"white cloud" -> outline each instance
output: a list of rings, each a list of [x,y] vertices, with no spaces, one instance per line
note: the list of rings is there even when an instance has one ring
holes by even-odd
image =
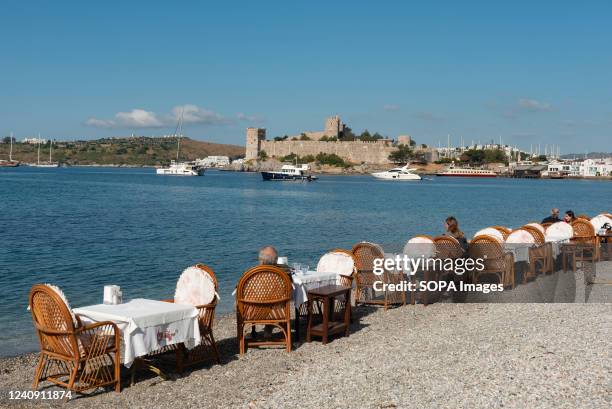
[[[119,112],[114,115],[113,119],[101,119],[93,117],[86,120],[84,124],[88,126],[103,128],[158,128],[171,126],[175,125],[182,112],[183,115],[183,123],[188,124],[221,125],[230,122],[221,115],[207,109],[190,104],[172,107],[171,113],[163,115],[159,115],[153,112],[142,109],[135,109],[125,112]]]
[[[400,109],[400,106],[396,104],[386,104],[382,106],[385,111],[396,111]]]
[[[217,125],[224,124],[228,122],[223,116],[207,109],[198,107],[198,106],[190,104],[179,106],[175,106],[172,111],[175,122],[179,118],[182,111],[183,118],[183,122],[187,124],[194,124]]]
[[[518,102],[518,107],[521,109],[532,112],[545,112],[553,110],[549,103],[543,102],[533,99],[521,98]]]
[[[236,116],[238,120],[250,122],[261,123],[265,121],[265,119],[257,115],[248,115],[244,113],[238,113]]]

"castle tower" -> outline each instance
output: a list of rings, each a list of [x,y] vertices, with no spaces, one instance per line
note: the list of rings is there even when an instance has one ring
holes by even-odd
[[[339,137],[344,130],[345,125],[342,122],[339,116],[335,114],[335,116],[327,118],[325,124],[325,128],[324,132],[326,136],[331,137]]]
[[[260,151],[261,141],[266,140],[266,129],[262,128],[255,128],[249,127],[246,131],[246,148],[245,159],[248,160],[253,159],[257,159]]]

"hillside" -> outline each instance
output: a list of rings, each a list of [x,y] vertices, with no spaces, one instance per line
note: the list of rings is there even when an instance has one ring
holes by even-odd
[[[137,137],[133,138],[115,138],[86,141],[67,141],[53,143],[53,160],[72,165],[112,165],[152,166],[166,164],[171,160],[176,158],[176,138],[154,138]],[[186,138],[181,138],[180,160],[192,160],[212,155],[222,155],[232,158],[243,157],[246,148],[239,146],[204,142]],[[28,163],[36,162],[38,146],[16,142],[13,146],[13,159]],[[8,160],[9,144],[0,142],[0,158]],[[48,161],[49,145],[41,145],[41,161]]]

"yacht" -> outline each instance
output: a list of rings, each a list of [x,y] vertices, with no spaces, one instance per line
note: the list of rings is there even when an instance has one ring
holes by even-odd
[[[20,163],[21,162],[12,160],[12,149],[13,135],[11,132],[10,138],[10,142],[9,159],[7,160],[0,160],[0,167],[16,167],[20,165]]]
[[[161,175],[191,176],[203,176],[205,171],[203,167],[196,165],[195,162],[179,162],[172,160],[169,166],[161,168],[156,169],[156,174]]]
[[[41,163],[40,160],[40,143],[39,141],[38,152],[37,163],[30,166],[32,166],[44,168],[55,168],[59,167],[59,163],[57,162],[53,162],[52,159],[52,141],[49,141],[50,145],[49,156],[49,160],[50,161]],[[40,140],[40,136],[39,134],[39,138]]]
[[[404,165],[406,166],[391,169],[386,171],[373,173],[371,175],[378,179],[391,180],[407,180],[411,181],[422,180],[422,178],[416,173],[416,168],[408,168],[409,164]]]
[[[199,165],[195,162],[185,162],[179,161],[180,147],[180,142],[182,135],[183,112],[182,111],[174,134],[177,139],[177,147],[176,160],[172,160],[169,166],[166,166],[156,169],[156,174],[159,175],[188,176],[203,176],[205,172],[205,168]]]
[[[292,180],[313,181],[317,179],[317,177],[306,173],[309,169],[308,165],[304,164],[299,166],[289,165],[283,165],[279,171],[262,171],[261,173],[264,181],[275,180],[281,181]]]
[[[443,170],[436,173],[437,176],[465,177],[497,177],[496,173],[491,170],[479,168],[461,167],[456,167],[453,162],[452,165]]]

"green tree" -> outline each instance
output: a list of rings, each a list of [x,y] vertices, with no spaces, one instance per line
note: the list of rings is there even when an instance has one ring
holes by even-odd
[[[352,141],[356,140],[356,136],[348,126],[346,126],[340,135],[339,141]]]
[[[335,154],[327,154],[322,152],[318,154],[314,157],[319,164],[327,165],[339,167],[344,167],[349,166],[342,158]]]
[[[264,150],[260,150],[258,154],[258,159],[265,162],[268,158],[268,155],[266,151]]]
[[[299,139],[303,141],[308,141],[312,139],[305,134],[306,133],[301,133],[300,137]]]
[[[400,144],[402,145],[398,145],[397,150],[393,152],[389,155],[389,160],[395,163],[404,163],[409,161],[413,156],[413,152],[409,145]]]
[[[306,155],[302,157],[301,157],[299,161],[303,163],[310,163],[315,162],[316,159],[315,158],[313,155]]]

